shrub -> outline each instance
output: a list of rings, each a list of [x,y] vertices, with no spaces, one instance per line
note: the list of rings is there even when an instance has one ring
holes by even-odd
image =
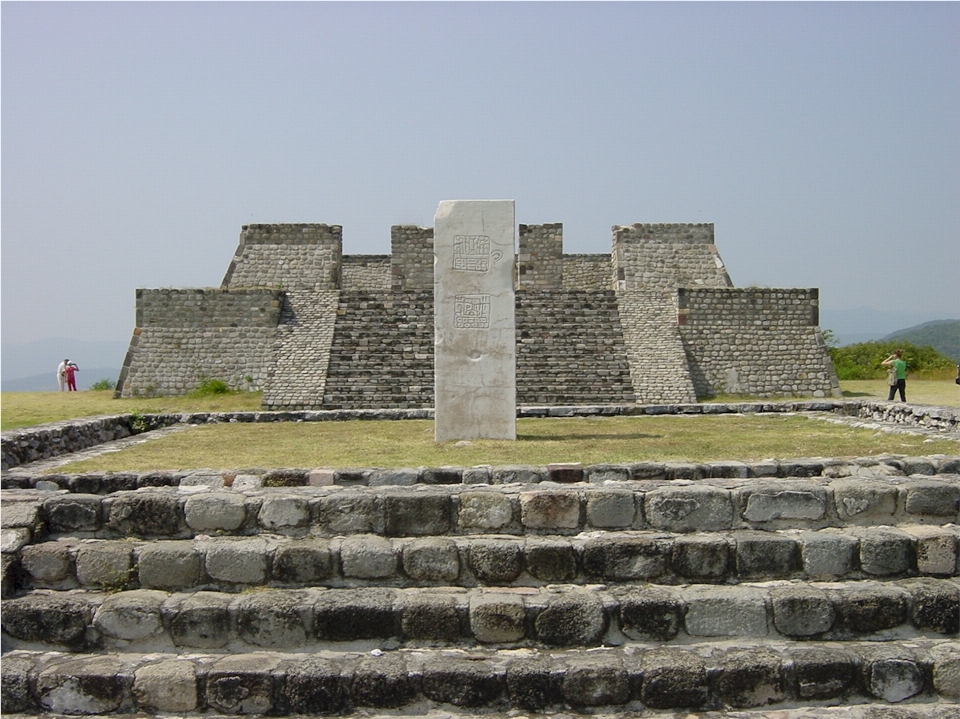
[[[108,379],[100,379],[91,385],[90,389],[99,391],[102,390],[111,390],[115,389],[116,385],[115,381]]]
[[[222,380],[217,379],[203,378],[196,389],[189,393],[189,397],[204,397],[208,396],[228,394],[232,393],[228,385]]]
[[[898,348],[904,351],[903,359],[907,362],[907,371],[912,374],[922,374],[936,377],[955,370],[955,365],[952,360],[929,346],[918,347],[910,343],[893,340],[860,343],[839,347],[830,347],[829,351],[839,379],[844,380],[855,380],[878,379],[885,377],[888,369],[880,364]]]

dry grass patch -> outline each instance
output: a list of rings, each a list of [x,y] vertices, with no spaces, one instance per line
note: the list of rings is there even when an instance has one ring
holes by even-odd
[[[485,441],[435,443],[433,420],[316,422],[310,423],[205,425],[160,437],[121,451],[67,465],[56,470],[64,472],[213,468],[292,467],[379,467],[458,466],[522,464],[543,465],[554,462],[609,463],[652,461],[758,460],[768,458],[869,456],[883,454],[958,454],[960,442],[902,434],[891,434],[830,423],[799,415],[714,415],[595,418],[518,419],[518,441]]]

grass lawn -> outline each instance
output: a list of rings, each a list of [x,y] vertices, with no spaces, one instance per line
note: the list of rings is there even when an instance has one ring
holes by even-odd
[[[7,430],[78,417],[112,414],[147,413],[171,413],[217,411],[254,411],[260,409],[261,393],[244,393],[217,395],[195,398],[185,396],[144,399],[113,399],[113,390],[68,393],[42,392],[3,393],[0,397],[0,428]],[[907,380],[907,396],[911,403],[951,407],[960,407],[960,387],[951,380]],[[888,388],[884,380],[841,381],[844,397],[886,400]],[[751,400],[744,397],[725,397],[715,400],[740,402]]]
[[[313,423],[203,425],[157,438],[115,453],[66,465],[56,471],[69,472],[207,468],[228,469],[283,467],[378,467],[459,466],[519,464],[542,465],[553,462],[610,463],[651,460],[664,461],[750,460],[774,458],[867,456],[881,454],[960,454],[960,442],[902,434],[891,434],[829,423],[802,416],[772,415],[752,416],[708,415],[698,416],[520,419],[517,442],[487,440],[435,443],[433,420],[319,422]]]

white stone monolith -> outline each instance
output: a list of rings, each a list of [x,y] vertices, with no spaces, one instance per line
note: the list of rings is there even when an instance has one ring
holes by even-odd
[[[515,202],[511,200],[450,200],[439,203],[434,222],[435,373],[435,436],[437,441],[481,439],[516,439],[516,359],[514,273],[515,251]]]

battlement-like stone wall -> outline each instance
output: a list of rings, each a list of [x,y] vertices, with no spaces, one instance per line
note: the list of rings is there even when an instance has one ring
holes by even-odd
[[[397,290],[433,289],[433,276],[434,254],[433,240],[434,234],[433,228],[423,228],[415,226],[392,226],[391,231],[391,267],[392,289]]]
[[[562,223],[530,225],[520,224],[518,237],[517,274],[517,288],[540,290],[560,289],[563,284],[563,273],[564,269]]]
[[[683,288],[678,291],[678,321],[698,398],[726,394],[746,394],[758,396],[839,396],[839,386],[828,350],[818,327],[818,289],[695,289]]]
[[[614,226],[612,257],[618,290],[672,290],[679,287],[732,287],[731,281],[714,243],[714,228],[712,224],[635,224],[631,226]]]
[[[238,247],[222,282],[222,287],[264,287],[298,289],[329,290],[339,289],[342,258],[342,227],[338,225],[314,224],[281,224],[273,225],[256,224],[243,226]]]
[[[604,254],[563,254],[562,286],[563,290],[597,291],[608,291],[614,289],[613,274],[613,268],[610,255]]]
[[[341,286],[344,291],[368,290],[373,291],[390,291],[392,282],[391,255],[344,255],[342,259],[341,276]]]

